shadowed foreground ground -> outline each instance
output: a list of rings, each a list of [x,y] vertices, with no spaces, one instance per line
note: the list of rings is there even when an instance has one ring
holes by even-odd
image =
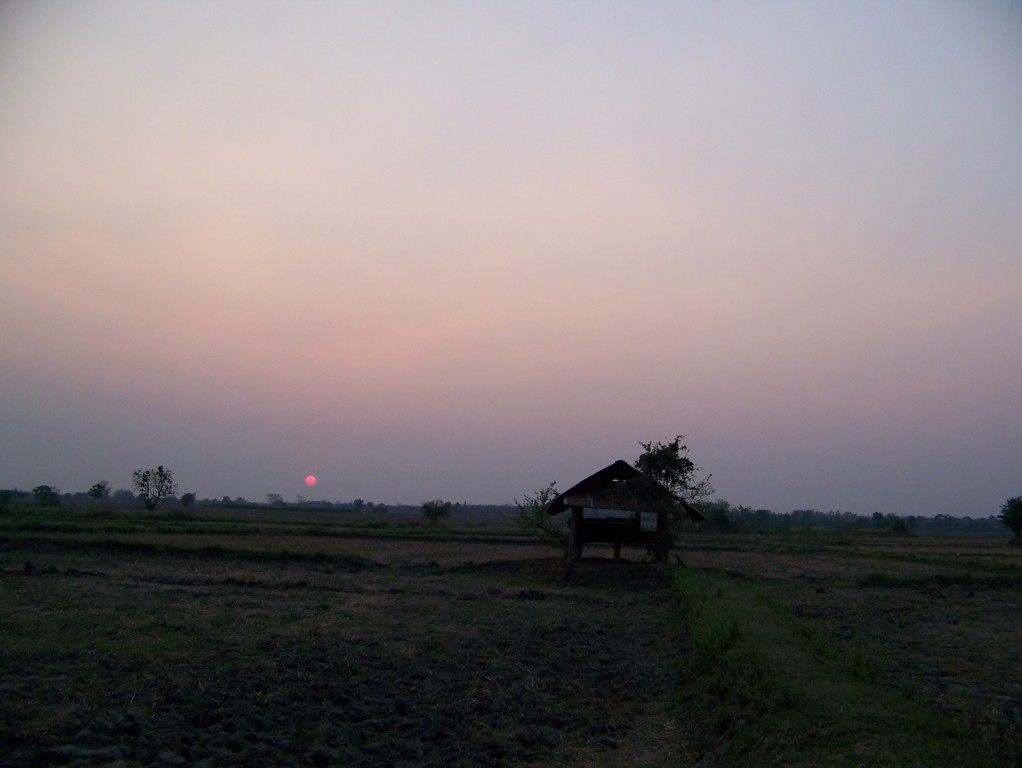
[[[228,549],[184,551],[22,543],[1,549],[4,650],[0,654],[0,763],[9,766],[67,765],[248,766],[264,765],[461,766],[677,764],[677,740],[666,708],[672,677],[666,626],[670,595],[649,566],[584,565],[568,588],[557,580],[560,563],[538,548],[489,548],[480,562],[467,560],[473,548],[394,542],[376,558],[329,551],[318,556],[255,557]]]

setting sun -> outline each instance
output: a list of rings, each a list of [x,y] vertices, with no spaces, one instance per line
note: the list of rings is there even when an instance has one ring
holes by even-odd
[[[305,477],[305,484],[310,488],[316,485],[318,479],[314,475],[310,474]]]

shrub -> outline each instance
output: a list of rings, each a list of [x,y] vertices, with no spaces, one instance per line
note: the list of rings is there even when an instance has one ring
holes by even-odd
[[[535,534],[543,541],[567,551],[568,542],[568,513],[551,516],[544,510],[550,501],[557,497],[556,483],[552,482],[532,495],[524,494],[522,500],[514,500],[518,510],[515,523],[524,531]]]
[[[438,499],[434,499],[423,503],[421,508],[422,514],[432,525],[436,525],[439,519],[449,517],[452,503]]]

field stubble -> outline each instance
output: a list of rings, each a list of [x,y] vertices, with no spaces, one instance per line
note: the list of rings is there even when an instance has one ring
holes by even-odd
[[[273,516],[178,520],[113,514],[9,522],[0,542],[0,765],[81,765],[614,766],[723,765],[731,743],[770,738],[764,722],[784,722],[785,707],[797,707],[798,695],[756,699],[756,706],[780,707],[780,718],[720,719],[707,729],[699,712],[716,706],[709,698],[679,704],[679,691],[703,689],[683,676],[695,657],[663,570],[636,561],[619,568],[602,559],[583,561],[565,586],[560,558],[502,528],[455,524],[434,531],[408,521],[347,523],[335,517],[282,521]],[[942,710],[977,733],[1006,766],[1022,763],[1021,551],[992,542],[807,534],[792,536],[685,536],[679,553],[693,574],[724,574],[709,584],[750,584],[791,609],[798,637],[852,656],[854,677]],[[796,737],[826,754],[826,765],[853,765],[884,757],[871,735],[868,711],[860,723],[827,722]],[[757,765],[800,765],[797,742],[776,751],[743,755]],[[824,752],[838,729],[851,729],[856,748],[847,754]],[[744,632],[738,615],[733,633],[708,639],[732,642]],[[767,630],[790,629],[787,618],[776,615]],[[775,656],[770,642],[753,650],[764,659]],[[734,681],[741,688],[756,676]]]
[[[247,765],[456,766],[671,764],[677,752],[668,707],[672,664],[665,640],[668,595],[654,569],[638,565],[625,582],[601,574],[601,566],[569,587],[559,583],[560,562],[548,550],[528,544],[309,536],[162,537],[157,543],[143,535],[119,538],[120,546],[43,538],[8,541],[0,550],[3,602],[0,661],[0,763],[10,766],[69,765],[243,766]]]

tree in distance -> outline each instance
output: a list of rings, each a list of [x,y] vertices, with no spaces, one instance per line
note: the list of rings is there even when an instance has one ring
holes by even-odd
[[[186,508],[190,506],[195,502],[196,498],[196,494],[193,492],[189,492],[181,495],[181,502],[182,506]]]
[[[1022,496],[1016,496],[1007,500],[1000,508],[1000,514],[998,518],[1004,525],[1013,531],[1014,535],[1014,543],[1022,543]]]
[[[265,501],[268,506],[277,507],[283,506],[285,503],[282,495],[278,493],[269,493],[265,495]]]
[[[59,489],[51,487],[47,485],[41,485],[32,489],[32,493],[38,506],[45,507],[51,507],[59,505],[60,502]]]
[[[96,501],[101,501],[109,498],[110,494],[109,484],[106,480],[102,480],[93,485],[87,492],[92,499],[91,503],[94,508]]]
[[[177,486],[172,471],[160,465],[156,469],[138,470],[133,471],[133,482],[137,496],[142,500],[145,509],[153,511],[161,499],[172,496],[176,493]]]
[[[439,499],[434,499],[423,503],[421,508],[422,514],[432,525],[436,525],[440,518],[448,518],[453,504]]]

